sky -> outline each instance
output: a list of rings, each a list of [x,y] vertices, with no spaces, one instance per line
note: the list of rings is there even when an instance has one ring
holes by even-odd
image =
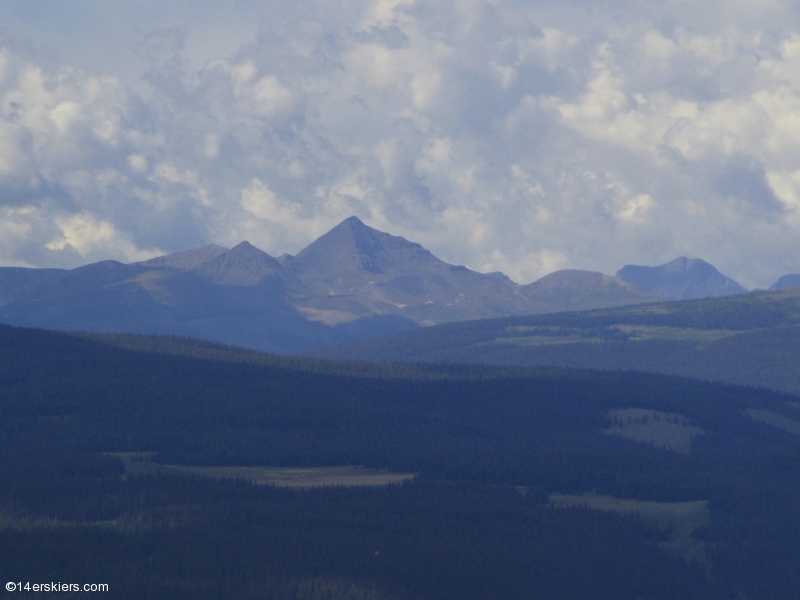
[[[234,0],[225,4],[203,0],[0,0],[0,266],[71,267],[107,259],[129,262],[212,243],[230,247],[245,239],[274,256],[294,253],[352,214],[378,229],[418,242],[446,261],[484,272],[499,270],[525,284],[557,269],[578,268],[613,274],[625,264],[659,265],[680,256],[703,258],[748,288],[767,287],[783,274],[800,272],[800,7],[784,0],[511,0],[308,0],[304,2]]]

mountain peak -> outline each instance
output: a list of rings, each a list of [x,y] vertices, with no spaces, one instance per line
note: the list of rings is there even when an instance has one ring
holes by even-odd
[[[749,291],[732,279],[722,274],[712,265],[701,259],[691,259],[682,256],[662,265],[654,267],[631,265],[624,266],[616,275],[620,279],[643,287],[663,296],[680,300],[740,294]]]
[[[231,248],[230,252],[242,255],[247,255],[260,256],[265,255],[270,256],[264,252],[251,244],[246,240],[241,242],[232,248]]]
[[[664,271],[673,273],[680,272],[688,273],[689,272],[702,272],[711,275],[719,272],[713,265],[701,259],[692,259],[681,256],[663,265]]]
[[[215,283],[223,285],[239,285],[246,286],[258,284],[266,278],[277,274],[284,269],[277,260],[248,242],[243,241],[230,250],[219,254],[201,264],[195,271],[203,277]]]
[[[417,244],[408,241],[401,237],[382,232],[367,225],[356,216],[351,216],[341,222],[313,243],[309,248],[321,240],[333,241],[339,244],[346,244],[355,245],[356,249],[368,254],[372,254],[387,243],[402,244],[421,247]],[[301,252],[298,257],[304,253]]]
[[[445,265],[420,245],[409,241],[401,237],[385,233],[368,226],[355,216],[351,216],[340,223],[297,254],[291,261],[292,268],[316,279],[321,279],[331,282],[343,278],[349,279],[358,274],[375,275],[394,270],[407,268],[412,260],[417,267],[435,263]]]
[[[353,215],[340,222],[339,226],[346,225],[353,227],[359,227],[368,228],[357,216]]]

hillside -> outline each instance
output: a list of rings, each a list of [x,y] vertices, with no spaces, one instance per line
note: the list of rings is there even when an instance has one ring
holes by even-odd
[[[738,384],[760,386],[800,394],[800,287],[783,290],[680,302],[655,304],[602,310],[449,324],[316,351],[314,355],[342,359],[426,362],[450,362],[565,367],[656,372]]]
[[[792,599],[800,588],[800,567],[795,548],[799,509],[796,477],[800,440],[792,429],[800,426],[796,397],[656,375],[483,367],[403,367],[371,377],[367,363],[354,367],[311,360],[270,357],[199,343],[206,358],[190,358],[191,341],[133,337],[127,350],[124,336],[86,337],[0,326],[0,563],[24,581],[103,581],[118,598],[332,598],[475,600],[491,597],[631,600],[635,598],[722,600],[735,596]],[[360,464],[365,471],[417,475],[401,486],[320,488],[299,492],[250,483],[248,472],[312,469]],[[225,361],[209,358],[212,351],[229,356]]]

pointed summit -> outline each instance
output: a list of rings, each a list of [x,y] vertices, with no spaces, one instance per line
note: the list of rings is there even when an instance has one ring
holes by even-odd
[[[620,279],[643,287],[663,296],[680,300],[741,294],[749,291],[732,279],[722,274],[710,264],[700,259],[689,259],[685,257],[680,257],[670,262],[656,267],[626,265],[615,275]]]
[[[463,266],[452,265],[440,260],[419,244],[371,228],[355,217],[350,217],[322,236],[294,257],[285,259],[284,265],[315,291],[315,297],[303,302],[303,309],[337,311],[358,315],[398,315],[422,325],[454,320],[452,314],[467,319],[524,312],[531,302],[516,292],[519,286],[510,281],[473,271]]]
[[[237,285],[244,286],[255,285],[267,278],[278,275],[283,269],[276,259],[245,241],[228,251],[221,253],[200,265],[196,270],[198,274],[214,283],[224,285]]]
[[[394,236],[369,227],[356,217],[351,216],[322,236],[303,250],[290,261],[292,269],[306,277],[332,282],[359,277],[384,274],[399,269],[447,266],[421,246],[398,236]]]

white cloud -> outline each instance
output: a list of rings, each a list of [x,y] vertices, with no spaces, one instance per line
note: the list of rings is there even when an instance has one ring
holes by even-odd
[[[502,269],[524,283],[554,268],[574,267],[613,272],[626,263],[660,264],[680,254],[703,257],[746,284],[766,286],[783,273],[800,270],[800,11],[785,0],[758,2],[708,0],[687,13],[680,3],[620,2],[602,11],[581,3],[409,0],[284,3],[244,1],[228,12],[206,3],[166,0],[158,18],[132,4],[108,16],[108,29],[97,39],[86,40],[83,15],[98,9],[87,0],[78,0],[85,10],[32,20],[0,10],[0,16],[39,43],[50,44],[49,55],[10,39],[0,39],[0,207],[1,263],[73,266],[97,258],[142,256],[156,249],[178,250],[210,242],[233,244],[246,237],[272,253],[294,252],[343,218],[355,213],[372,225],[420,242],[447,260],[486,270]],[[120,43],[96,59],[112,38]],[[218,34],[204,51],[200,39]],[[152,33],[137,39],[131,28]]]
[[[635,197],[628,200],[620,209],[616,211],[615,216],[622,221],[630,223],[641,223],[644,219],[655,203],[652,197],[648,194],[640,194]]]
[[[145,173],[149,167],[147,159],[142,154],[136,153],[131,153],[127,158],[128,163],[130,167],[135,173],[140,174]]]
[[[80,213],[69,217],[61,218],[56,218],[56,224],[60,232],[60,236],[52,240],[45,245],[46,249],[59,251],[67,249],[75,250],[82,258],[100,256],[119,258],[129,262],[145,260],[163,254],[159,249],[140,250],[118,231],[113,224],[99,219],[88,213]]]

